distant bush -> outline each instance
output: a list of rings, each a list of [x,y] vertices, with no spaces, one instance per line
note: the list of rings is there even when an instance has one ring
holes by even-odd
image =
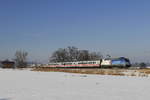
[[[140,66],[140,68],[146,68],[146,64],[143,62],[139,64]]]

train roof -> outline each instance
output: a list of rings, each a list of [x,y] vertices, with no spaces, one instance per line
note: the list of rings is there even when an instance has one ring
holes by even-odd
[[[89,60],[87,61],[71,61],[74,62],[88,62],[97,61],[101,61],[99,60]],[[70,62],[49,62],[52,63],[72,63]]]
[[[123,60],[121,59],[130,60],[128,58],[124,57],[120,57],[116,58],[106,58],[103,60]]]

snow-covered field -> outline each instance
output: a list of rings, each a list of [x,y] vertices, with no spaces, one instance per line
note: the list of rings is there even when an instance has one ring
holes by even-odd
[[[27,70],[16,70],[0,69],[0,100],[150,100],[150,78],[148,77],[140,77],[118,76],[94,75],[74,74],[58,72],[35,72]]]

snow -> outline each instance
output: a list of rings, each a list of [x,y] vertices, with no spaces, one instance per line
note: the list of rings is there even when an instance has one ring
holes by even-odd
[[[118,76],[96,75],[76,74],[57,72],[35,72],[28,70],[16,70],[0,69],[0,100],[149,100],[150,96],[150,78],[148,77],[142,77]]]

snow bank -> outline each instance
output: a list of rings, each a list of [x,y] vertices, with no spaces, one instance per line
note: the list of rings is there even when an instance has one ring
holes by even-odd
[[[118,76],[111,76],[103,75],[105,76],[97,75],[73,74],[68,73],[54,72],[35,72],[27,70],[14,70],[0,69],[0,100],[149,100],[150,96],[149,94],[150,92],[150,78],[148,77],[140,77]]]

